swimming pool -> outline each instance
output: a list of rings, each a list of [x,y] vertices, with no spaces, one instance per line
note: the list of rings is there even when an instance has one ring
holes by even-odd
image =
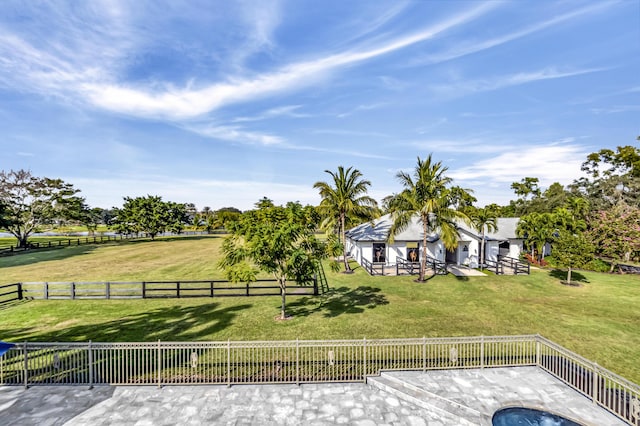
[[[501,409],[495,412],[492,419],[493,426],[583,426],[583,425],[567,419],[558,415],[535,409],[522,407],[511,407]]]

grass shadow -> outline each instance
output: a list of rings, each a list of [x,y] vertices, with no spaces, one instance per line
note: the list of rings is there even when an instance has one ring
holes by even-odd
[[[372,309],[378,306],[385,305],[389,303],[379,288],[375,288],[368,286],[361,286],[354,289],[347,287],[342,287],[330,290],[320,297],[303,297],[287,305],[287,310],[288,314],[294,317],[303,316],[308,316],[315,313],[321,313],[326,318],[335,317],[344,314],[356,314],[364,312],[367,309]]]
[[[77,246],[71,246],[51,247],[29,250],[8,256],[4,256],[0,257],[0,268],[5,267],[24,266],[41,262],[62,260],[68,258],[80,255],[88,254],[92,252],[98,247],[109,243],[101,244],[89,244]]]
[[[549,275],[554,278],[558,279],[562,281],[566,281],[567,277],[567,272],[559,269],[554,269],[549,272]],[[589,281],[584,275],[579,272],[572,270],[571,279],[572,282],[589,283]]]
[[[73,325],[57,330],[52,330],[34,334],[32,329],[25,328],[9,329],[0,329],[0,335],[3,339],[11,341],[23,340],[28,336],[28,341],[85,341],[89,340],[106,342],[149,341],[163,340],[168,341],[188,341],[204,339],[230,326],[239,311],[252,308],[252,304],[245,304],[223,308],[217,303],[210,303],[202,305],[185,307],[181,306],[170,306],[132,315],[107,322],[78,325]]]

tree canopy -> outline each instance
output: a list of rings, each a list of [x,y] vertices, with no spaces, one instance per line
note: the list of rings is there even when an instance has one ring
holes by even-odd
[[[168,231],[179,233],[184,229],[184,225],[188,220],[188,216],[184,204],[172,202],[164,202],[160,196],[135,197],[137,198],[124,197],[125,201],[122,208],[116,210],[116,217],[113,221],[116,232],[127,234],[143,232],[147,234],[153,239],[159,234]]]
[[[33,176],[29,170],[11,170],[8,172],[0,171],[0,202],[3,212],[0,218],[1,226],[17,238],[20,247],[28,247],[28,237],[41,226],[55,219],[64,218],[77,218],[84,205],[84,199],[76,195],[80,191],[60,179],[53,179]]]
[[[420,259],[419,281],[425,281],[427,254],[427,237],[433,231],[437,231],[446,248],[451,249],[456,247],[458,239],[456,220],[461,219],[468,222],[469,218],[462,212],[454,208],[456,201],[460,198],[461,188],[452,187],[452,179],[445,174],[448,169],[439,162],[433,162],[431,153],[424,161],[418,157],[416,166],[412,175],[402,171],[396,175],[404,189],[387,202],[393,223],[389,233],[389,240],[393,241],[396,235],[408,227],[412,219],[416,214],[423,227],[422,253]]]
[[[337,172],[325,170],[332,178],[333,184],[321,181],[314,183],[314,188],[318,189],[322,200],[318,208],[323,218],[321,228],[329,232],[335,232],[339,236],[342,247],[345,272],[349,272],[350,268],[347,257],[346,246],[346,238],[345,234],[347,227],[372,219],[378,214],[377,202],[366,194],[371,182],[362,178],[362,173],[358,170],[351,167],[346,169],[339,165]]]
[[[310,283],[316,270],[316,264],[319,260],[327,257],[327,246],[315,237],[314,232],[318,222],[313,218],[315,211],[312,206],[304,207],[297,203],[288,203],[285,207],[262,204],[263,207],[243,213],[239,220],[230,225],[230,235],[224,240],[222,248],[224,257],[219,264],[230,281],[239,282],[254,281],[260,270],[274,276],[281,290],[281,306],[280,319],[286,319],[286,280],[294,280],[300,283]]]

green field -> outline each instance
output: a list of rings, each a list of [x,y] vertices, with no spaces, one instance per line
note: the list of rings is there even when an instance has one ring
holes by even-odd
[[[371,277],[356,264],[354,275],[335,274],[325,267],[331,291],[320,297],[301,296],[288,298],[288,310],[295,318],[286,322],[274,321],[279,312],[280,297],[139,300],[31,301],[0,309],[0,340],[17,341],[143,341],[226,340],[331,339],[540,334],[636,382],[640,380],[640,276],[574,272],[574,278],[581,281],[581,287],[562,286],[558,272],[537,269],[529,276],[495,276],[461,279],[452,276],[436,277],[424,284],[415,283],[412,277]],[[216,235],[74,247],[40,251],[0,258],[1,283],[24,281],[82,281],[222,279],[223,274],[216,266],[222,239]]]

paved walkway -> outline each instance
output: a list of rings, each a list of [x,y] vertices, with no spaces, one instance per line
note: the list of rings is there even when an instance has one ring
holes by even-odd
[[[475,269],[469,268],[468,267],[449,264],[447,266],[447,270],[454,275],[459,277],[476,276],[482,276],[486,277],[487,275],[482,272]]]
[[[238,425],[326,425],[339,424],[362,425],[425,425],[433,426],[488,425],[487,419],[496,409],[508,405],[523,405],[545,408],[592,426],[615,426],[624,424],[537,367],[490,369],[384,373],[419,388],[430,394],[417,404],[409,401],[403,394],[379,389],[372,385],[358,384],[254,385],[231,386],[169,386],[162,388],[134,386],[126,387],[97,387],[91,390],[81,387],[35,387],[25,390],[18,387],[0,387],[0,425],[188,425],[211,424]],[[473,412],[483,414],[475,421],[468,420]],[[444,399],[452,403],[440,405]]]

